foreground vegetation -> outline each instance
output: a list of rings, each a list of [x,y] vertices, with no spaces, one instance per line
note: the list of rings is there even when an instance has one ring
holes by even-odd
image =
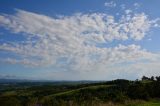
[[[119,79],[111,81],[101,82],[91,82],[87,81],[81,82],[33,82],[1,82],[0,85],[0,106],[160,106],[160,77],[156,77],[156,78],[153,77],[149,78],[144,76],[141,80],[132,81],[121,79]]]

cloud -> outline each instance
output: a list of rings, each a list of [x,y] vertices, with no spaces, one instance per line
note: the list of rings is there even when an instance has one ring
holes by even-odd
[[[9,43],[4,41],[0,46],[0,50],[15,56],[10,56],[9,54],[7,58],[1,57],[1,61],[8,62],[14,64],[23,64],[28,66],[41,67],[46,67],[50,66],[57,67],[61,69],[67,69],[71,71],[87,71],[98,70],[103,71],[111,67],[115,64],[119,64],[125,62],[133,62],[143,60],[151,61],[155,61],[159,55],[149,52],[138,45],[133,44],[129,45],[122,45],[120,44],[114,47],[100,47],[96,45],[101,44],[106,44],[111,43],[116,40],[119,41],[135,40],[133,41],[141,40],[145,37],[147,32],[153,27],[156,21],[149,19],[147,15],[143,13],[137,14],[131,14],[128,12],[121,17],[117,20],[115,20],[115,17],[111,15],[99,13],[86,14],[78,13],[71,16],[62,16],[54,18],[50,17],[40,14],[29,12],[21,10],[17,10],[16,14],[10,15],[6,14],[0,15],[0,26],[5,28],[13,33],[18,34],[9,36],[22,36],[26,39],[17,43],[13,41]]]
[[[127,10],[126,8],[125,13],[128,14],[132,13],[132,10],[128,9]]]
[[[136,40],[140,40],[144,37],[146,32],[148,31],[151,26],[151,20],[148,19],[147,15],[143,13],[139,14],[135,14],[133,15],[129,14],[130,12],[132,10],[128,10],[129,12],[127,15],[123,15],[118,21],[115,20],[113,16],[105,14],[98,13],[88,14],[75,14],[71,16],[63,16],[60,18],[53,18],[38,14],[20,10],[18,10],[16,15],[11,16],[13,15],[6,15],[0,16],[0,20],[1,26],[5,27],[5,28],[10,30],[15,33],[27,33],[29,38],[35,36],[40,37],[49,37],[53,40],[57,39],[62,40],[66,40],[67,38],[71,39],[71,38],[75,40],[75,35],[76,35],[84,41],[85,39],[85,42],[106,42],[114,40],[126,40],[131,39]],[[70,37],[66,37],[66,32],[67,32]]]
[[[105,5],[107,7],[116,7],[116,3],[112,1],[110,2],[105,2],[104,6]]]
[[[136,10],[137,9],[141,6],[139,3],[135,3],[133,4]]]
[[[18,78],[16,76],[8,74],[0,74],[0,79],[13,79]]]

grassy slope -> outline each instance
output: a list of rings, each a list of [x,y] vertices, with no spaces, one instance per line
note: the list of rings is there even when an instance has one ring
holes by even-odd
[[[113,104],[112,102],[108,103],[103,103],[97,106],[160,106],[160,100],[151,100],[147,102],[139,100],[134,100],[136,101],[131,101],[125,104]]]
[[[95,91],[98,89],[103,88],[107,88],[115,85],[90,85],[86,87],[79,88],[72,90],[63,91],[58,93],[51,93],[50,95],[42,97],[42,101],[44,98],[50,98],[58,96],[67,96],[69,97],[75,95],[80,92],[84,90],[88,90]],[[105,104],[101,103],[103,104],[98,106],[159,106],[160,106],[160,100],[151,100],[147,102],[139,101],[141,102],[132,101],[129,103],[125,105],[123,104],[119,105],[121,104],[114,105],[116,104],[112,104],[108,105],[108,102],[107,104],[103,103]],[[15,94],[20,95],[27,95],[31,94],[31,96],[33,92],[31,91],[30,93],[26,92],[24,92],[24,91],[17,94],[17,93],[13,91],[9,91],[3,94],[6,95],[17,95]],[[149,83],[152,81],[143,81],[143,83]]]
[[[93,86],[94,85],[86,87],[75,89],[76,90],[71,90],[67,91],[54,94],[47,96],[43,97],[46,98],[51,98],[55,96],[72,95],[77,93],[81,90],[87,90],[85,89],[91,90],[95,90],[101,88],[106,88],[111,86],[115,86],[113,85],[99,85]],[[137,103],[135,102],[134,104],[134,101],[128,104],[124,105],[123,104],[119,105],[113,105],[113,104],[110,106],[160,106],[160,100],[153,100],[146,102],[141,102],[143,103],[139,102]],[[106,105],[104,104],[103,106],[108,106],[108,104]]]
[[[136,105],[139,106],[160,106],[160,99],[159,101],[157,100],[153,100],[151,101],[150,101],[140,105]]]
[[[95,85],[97,86],[92,86],[80,88],[79,89],[71,90],[67,91],[54,94],[47,96],[46,97],[58,96],[67,95],[73,94],[79,92],[81,90],[90,89],[91,90],[95,90],[101,88],[106,88],[114,85]]]

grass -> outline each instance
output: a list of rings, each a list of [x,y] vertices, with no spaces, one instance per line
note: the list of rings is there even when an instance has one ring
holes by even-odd
[[[153,100],[146,101],[138,100],[130,101],[124,105],[123,104],[121,105],[117,105],[120,106],[160,106],[160,100],[156,99],[151,99]]]
[[[113,102],[105,103],[98,103],[98,105],[93,105],[96,106],[160,106],[160,100],[156,99],[152,99],[154,100],[147,101],[137,100],[132,100],[127,102],[129,103],[119,104],[114,104]],[[70,96],[75,94],[81,91],[82,90],[96,90],[102,88],[106,88],[111,86],[115,86],[113,85],[95,85],[97,86],[92,86],[80,88],[79,89],[71,90],[67,91],[54,94],[43,97],[45,98],[42,99],[46,98],[50,98],[58,96],[62,96],[66,95]]]
[[[150,101],[140,105],[136,105],[139,106],[160,106],[160,100],[152,100]]]
[[[104,103],[100,103],[96,106],[160,106],[160,100],[155,100],[157,99],[148,101],[137,100],[127,101],[126,103],[122,104],[115,104],[112,102]]]
[[[125,100],[127,101],[126,103],[122,103],[121,105],[121,103],[117,103],[109,102],[105,103],[98,101],[93,101],[98,104],[92,105],[89,106],[160,106],[160,99],[153,99],[149,101],[137,100]],[[81,92],[81,90],[96,90],[102,88],[107,88],[115,85],[95,85],[97,86],[92,86],[84,87],[72,90],[70,90],[62,92],[49,95],[42,98],[42,100],[43,102],[43,99],[52,98],[52,97],[61,96],[71,96],[77,93]],[[145,83],[151,83],[149,82],[145,81],[147,82],[142,82]],[[76,105],[74,106],[78,106],[80,105]],[[70,106],[72,106],[71,104]]]
[[[101,88],[106,88],[114,85],[96,85],[98,86],[93,86],[85,87],[73,90],[71,90],[67,91],[54,94],[47,96],[46,97],[59,96],[64,95],[68,95],[78,92],[78,91],[87,89],[94,90]]]

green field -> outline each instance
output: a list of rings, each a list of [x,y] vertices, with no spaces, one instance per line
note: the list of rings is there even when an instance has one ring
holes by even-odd
[[[160,106],[160,80],[151,80],[131,81],[123,79],[116,79],[118,80],[99,82],[81,82],[83,81],[77,82],[30,82],[4,83],[0,83],[0,106]]]
[[[160,106],[160,101],[157,100],[156,102],[156,100],[152,101],[154,100],[147,102],[143,104],[137,105],[138,106]]]

